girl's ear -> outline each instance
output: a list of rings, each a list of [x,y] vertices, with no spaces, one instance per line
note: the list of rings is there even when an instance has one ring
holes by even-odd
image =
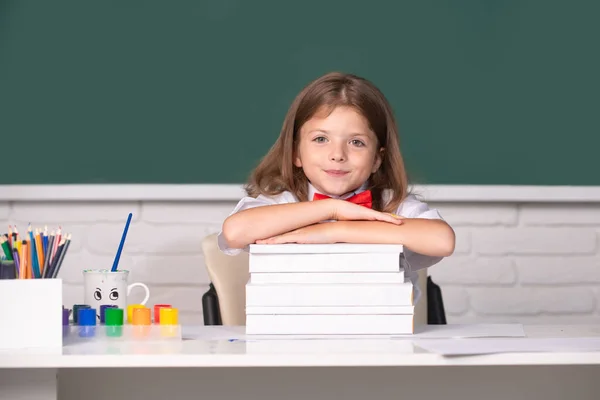
[[[380,167],[383,160],[383,156],[385,148],[381,147],[383,148],[380,148],[375,157],[374,164],[373,163],[372,173],[376,173],[379,168]]]
[[[300,158],[298,150],[295,150],[293,156],[294,164],[296,167],[301,168],[302,166],[301,158]]]

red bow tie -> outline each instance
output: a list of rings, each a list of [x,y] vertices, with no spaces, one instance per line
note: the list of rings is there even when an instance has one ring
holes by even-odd
[[[351,197],[344,200],[369,208],[372,208],[372,195],[370,190],[366,190]],[[314,193],[313,200],[320,200],[330,198],[329,196],[318,193]]]

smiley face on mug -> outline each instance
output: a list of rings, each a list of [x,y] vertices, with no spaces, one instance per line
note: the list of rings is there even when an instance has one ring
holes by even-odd
[[[106,302],[107,297],[110,301],[116,302],[119,298],[119,292],[117,288],[115,287],[110,289],[110,290],[107,294],[106,290],[103,295],[103,289],[99,287],[98,286],[94,292],[94,299],[100,302],[101,302],[104,298],[105,302],[101,304],[111,304]]]
[[[98,306],[96,308],[97,312],[97,316],[100,320],[100,305],[111,305],[118,306],[120,305],[118,301],[120,297],[119,291],[117,287],[111,287],[113,288],[107,287],[104,288],[100,287],[96,287],[93,294],[93,298],[97,301]]]

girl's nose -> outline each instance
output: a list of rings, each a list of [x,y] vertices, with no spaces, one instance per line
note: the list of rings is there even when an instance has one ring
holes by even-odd
[[[330,159],[331,161],[342,162],[346,160],[346,157],[344,149],[342,146],[335,146],[332,150],[330,155]]]

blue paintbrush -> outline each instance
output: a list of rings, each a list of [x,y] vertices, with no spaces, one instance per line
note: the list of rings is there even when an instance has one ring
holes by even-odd
[[[114,272],[117,270],[120,257],[124,244],[127,234],[128,230],[132,217],[132,213],[129,213],[129,214],[123,233],[119,246],[113,265],[111,271]]]

